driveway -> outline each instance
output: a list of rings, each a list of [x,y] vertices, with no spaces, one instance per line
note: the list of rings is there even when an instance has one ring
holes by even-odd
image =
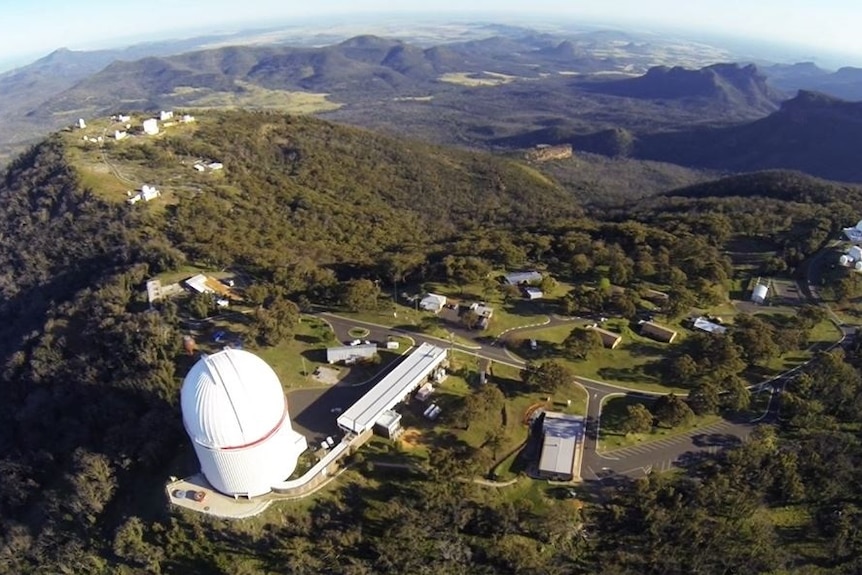
[[[603,481],[612,476],[638,477],[656,470],[664,470],[685,464],[708,453],[713,453],[729,445],[746,439],[751,432],[753,423],[724,421],[678,436],[604,454],[597,452],[597,440],[603,400],[612,395],[634,394],[647,397],[654,397],[662,393],[648,392],[577,376],[574,380],[585,390],[588,396],[586,426],[581,474],[585,481]],[[439,338],[397,328],[392,328],[351,319],[325,312],[318,315],[329,323],[339,339],[349,341],[348,331],[355,327],[364,327],[370,331],[369,340],[383,341],[390,335],[410,336],[417,345],[424,342],[453,349],[517,368],[523,368],[524,362],[508,354],[504,347],[477,340],[477,335],[473,333],[474,348]],[[310,430],[327,429],[325,422],[336,418],[327,411],[333,406],[350,406],[350,396],[333,390],[334,396],[321,396],[319,400],[308,402],[308,406],[298,417],[298,424]],[[564,318],[552,318],[550,325],[569,322]],[[722,441],[703,440],[709,436],[724,437]],[[314,390],[300,390],[309,392],[309,398]],[[772,417],[764,417],[763,422]]]

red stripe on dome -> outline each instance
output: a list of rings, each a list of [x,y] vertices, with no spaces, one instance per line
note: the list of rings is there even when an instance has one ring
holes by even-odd
[[[285,398],[283,414],[279,422],[267,433],[259,439],[242,445],[225,447],[217,447],[216,450],[235,450],[248,448],[264,442],[277,433],[288,416],[287,400]]]

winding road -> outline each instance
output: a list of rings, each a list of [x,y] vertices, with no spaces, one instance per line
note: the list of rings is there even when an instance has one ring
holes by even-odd
[[[780,395],[786,383],[803,367],[799,366],[752,387],[752,391],[770,392],[770,399],[763,414],[752,420],[736,420],[724,419],[689,432],[646,443],[603,452],[598,450],[598,442],[602,405],[609,398],[616,396],[654,397],[662,394],[634,389],[578,376],[574,379],[587,393],[586,432],[581,470],[583,480],[603,482],[623,476],[635,478],[657,471],[664,471],[676,466],[684,466],[708,454],[739,443],[748,437],[756,425],[776,420],[780,403]],[[328,322],[338,339],[345,342],[353,339],[348,332],[353,328],[362,327],[369,331],[368,339],[383,341],[394,335],[410,337],[417,344],[426,342],[520,369],[524,367],[525,362],[508,351],[502,341],[476,337],[475,333],[452,325],[449,332],[460,337],[440,338],[406,329],[365,322],[327,312],[315,314]],[[822,258],[829,252],[830,243],[809,259],[803,267],[803,279],[798,281],[799,290],[809,302],[826,307],[829,318],[841,331],[842,338],[830,348],[842,345],[855,336],[857,326],[844,324],[824,302],[817,291],[822,267]],[[550,327],[572,321],[568,318],[553,316],[541,325]],[[532,329],[537,326],[530,325],[512,329],[507,332]]]
[[[740,442],[750,434],[754,422],[721,420],[715,424],[665,439],[603,453],[598,450],[598,435],[602,404],[609,397],[624,395],[654,397],[661,394],[642,391],[583,377],[575,377],[576,381],[588,395],[586,433],[581,471],[582,478],[587,481],[601,481],[620,474],[630,477],[644,476],[654,470],[665,470],[697,458],[700,454],[714,452],[720,448]],[[411,337],[417,344],[426,342],[520,369],[524,367],[525,362],[513,356],[496,340],[491,343],[477,340],[474,334],[462,330],[457,332],[461,339],[473,339],[471,345],[416,332],[357,320],[322,311],[317,316],[329,323],[338,340],[347,341],[353,339],[349,332],[352,328],[361,327],[369,331],[368,340],[384,341],[394,335]],[[548,326],[565,323],[570,320],[555,317],[549,319]],[[517,329],[533,329],[532,325]],[[766,420],[769,414],[764,414],[761,420]]]

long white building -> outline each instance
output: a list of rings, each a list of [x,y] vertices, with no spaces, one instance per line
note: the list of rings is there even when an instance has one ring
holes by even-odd
[[[191,440],[204,476],[216,491],[236,497],[252,497],[268,493],[272,487],[285,481],[294,471],[300,454],[307,449],[306,438],[292,429],[285,396],[276,374],[262,359],[244,350],[227,349],[201,359],[194,365],[186,377],[181,390],[181,407],[184,426]]]
[[[390,410],[408,397],[411,392],[421,386],[435,370],[439,368],[446,358],[446,350],[424,342],[337,419],[338,424],[345,432],[359,434],[373,427],[386,410]]]

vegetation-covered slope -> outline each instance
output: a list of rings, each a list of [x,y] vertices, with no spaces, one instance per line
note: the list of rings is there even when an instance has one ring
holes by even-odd
[[[121,144],[108,152],[109,156],[136,166],[140,175],[159,185],[194,174],[189,165],[197,158],[215,158],[225,163],[224,177],[201,177],[191,186],[173,186],[181,201],[166,212],[167,234],[191,258],[224,266],[240,263],[257,270],[287,269],[300,263],[307,268],[342,266],[373,268],[383,253],[410,250],[428,251],[441,240],[470,230],[544,224],[580,214],[580,208],[563,189],[542,175],[519,163],[482,154],[455,151],[389,138],[312,119],[236,112],[201,117],[197,127],[152,142]]]
[[[516,162],[408,143],[312,120],[261,114],[202,114],[196,127],[178,126],[157,138],[131,138],[104,149],[108,172],[100,150],[86,147],[75,132],[49,140],[18,160],[0,185],[0,269],[4,269],[0,398],[0,573],[342,573],[354,575],[373,573],[784,573],[855,573],[861,544],[853,527],[861,501],[849,487],[857,484],[860,450],[853,426],[862,411],[862,379],[840,356],[821,356],[807,379],[790,388],[792,412],[778,434],[762,432],[750,444],[679,475],[585,492],[585,511],[545,490],[496,491],[459,479],[477,475],[482,450],[455,441],[450,448],[430,447],[429,466],[404,472],[360,463],[338,479],[337,492],[278,509],[256,522],[223,523],[168,509],[161,492],[165,478],[179,468],[185,442],[176,400],[188,359],[180,353],[179,310],[173,303],[148,312],[141,284],[165,269],[180,277],[185,261],[232,267],[273,294],[331,304],[350,280],[414,272],[423,280],[464,281],[471,271],[536,264],[581,287],[602,278],[636,291],[647,282],[668,284],[673,304],[687,310],[697,301],[724,297],[729,266],[721,247],[732,234],[767,235],[788,246],[787,260],[795,264],[811,253],[859,206],[858,197],[841,188],[819,192],[817,206],[763,185],[758,199],[711,192],[708,197],[659,197],[585,217],[563,189]],[[158,185],[165,194],[152,204],[129,206],[115,175]],[[774,514],[787,505],[801,511],[793,532],[782,530]],[[191,166],[198,158],[224,162],[223,172],[197,173]],[[580,291],[582,303],[592,301],[593,289]]]

